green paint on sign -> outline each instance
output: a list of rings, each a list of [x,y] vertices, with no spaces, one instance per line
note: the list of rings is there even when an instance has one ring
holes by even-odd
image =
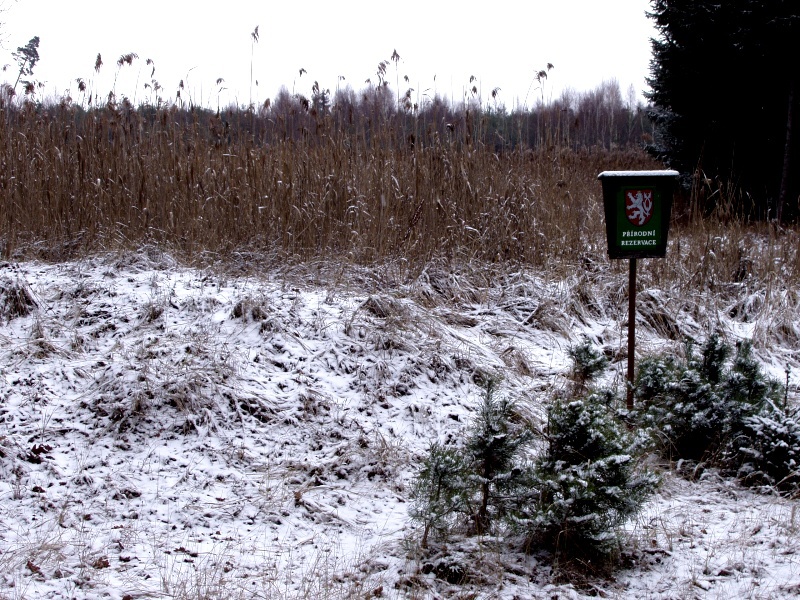
[[[664,170],[662,171],[604,171],[598,177],[602,183],[609,256],[613,259],[620,258],[645,258],[664,257],[666,250],[673,191],[678,172]]]
[[[616,202],[617,204],[615,212],[617,216],[616,246],[624,250],[647,250],[664,244],[662,222],[662,203],[660,191],[657,187],[623,186],[618,189]]]

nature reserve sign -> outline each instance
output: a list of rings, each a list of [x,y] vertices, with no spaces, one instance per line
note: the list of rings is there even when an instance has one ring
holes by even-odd
[[[641,258],[664,257],[666,250],[674,182],[679,173],[669,170],[661,171],[603,171],[598,177],[602,182],[608,241],[609,258]]]
[[[629,285],[629,304],[628,333],[627,408],[632,409],[634,405],[633,386],[634,382],[636,293],[636,264],[638,258],[658,258],[665,257],[673,191],[678,172],[670,170],[652,171],[603,171],[598,177],[602,183],[609,258],[614,259],[630,258]]]

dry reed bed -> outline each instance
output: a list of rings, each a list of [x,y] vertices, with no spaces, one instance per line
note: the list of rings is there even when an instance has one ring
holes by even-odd
[[[586,261],[606,260],[600,189],[596,176],[601,170],[660,168],[659,164],[637,150],[497,149],[464,128],[433,130],[405,116],[403,128],[378,113],[350,122],[306,114],[299,128],[244,111],[217,114],[177,109],[136,109],[125,103],[85,111],[67,103],[44,109],[27,102],[18,108],[0,104],[0,241],[6,257],[32,255],[58,260],[97,250],[136,247],[154,242],[192,260],[206,252],[230,256],[233,251],[257,251],[299,260],[330,259],[363,264],[398,260],[417,267],[436,259],[524,265],[557,275],[585,268]],[[677,285],[681,291],[757,281],[760,287],[792,285],[800,275],[800,244],[796,230],[782,231],[732,220],[691,218],[690,203],[677,199],[670,255],[680,260],[650,261],[649,276],[653,285]],[[612,270],[626,268],[620,261]]]
[[[253,243],[302,257],[330,254],[365,262],[396,255],[415,259],[439,255],[545,263],[572,249],[580,239],[595,242],[599,229],[597,170],[602,168],[649,164],[644,156],[520,150],[496,154],[481,146],[436,137],[428,144],[398,144],[389,128],[375,132],[359,127],[348,133],[329,127],[303,137],[262,144],[252,135],[225,136],[229,126],[221,117],[203,123],[185,111],[167,110],[148,115],[122,108],[84,112],[68,107],[46,113],[28,108],[0,118],[0,186],[4,211],[2,234],[8,256],[20,243],[43,242],[54,248],[73,243],[89,247],[137,244],[152,239],[191,254],[202,250],[223,251]]]

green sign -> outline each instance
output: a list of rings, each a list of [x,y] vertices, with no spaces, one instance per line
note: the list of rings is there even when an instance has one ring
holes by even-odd
[[[609,257],[614,258],[630,258],[663,257],[666,251],[672,196],[674,181],[678,173],[674,171],[607,171],[598,175],[602,182],[609,249]]]
[[[661,200],[658,188],[652,187],[632,187],[627,186],[619,188],[617,195],[617,233],[616,244],[621,248],[645,249],[662,245],[662,239],[663,231],[661,227],[662,213],[660,206]]]

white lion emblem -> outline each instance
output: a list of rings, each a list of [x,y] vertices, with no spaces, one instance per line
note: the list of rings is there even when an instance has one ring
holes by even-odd
[[[652,190],[636,190],[627,192],[626,215],[631,223],[641,226],[647,223],[650,219],[653,206],[652,194]]]

